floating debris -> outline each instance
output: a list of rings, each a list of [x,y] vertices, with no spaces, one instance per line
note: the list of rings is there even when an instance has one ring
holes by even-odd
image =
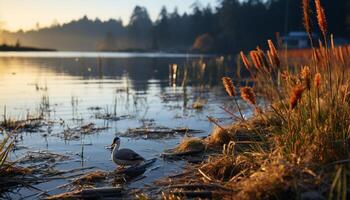
[[[98,119],[108,120],[113,121],[118,121],[130,118],[132,117],[129,115],[124,115],[118,116],[113,114],[105,113],[97,113],[96,115],[95,113],[95,118]]]
[[[6,119],[0,123],[0,128],[6,130],[10,132],[43,132],[43,130],[41,130],[42,127],[47,125],[49,124],[45,123],[43,118],[41,117],[38,117],[34,118],[30,118],[23,120],[16,120]]]
[[[92,171],[94,172],[90,172],[80,177],[76,178],[73,182],[73,184],[78,185],[91,185],[91,184],[105,180],[108,175],[108,172],[100,171]]]
[[[95,171],[89,172],[79,177],[74,179],[70,184],[66,184],[61,187],[73,186],[73,191],[47,197],[46,199],[95,199],[116,198],[120,198],[127,194],[121,192],[124,191],[120,185],[141,175],[155,162],[156,162],[156,158],[145,161],[139,165],[127,167],[127,168],[118,169],[112,172],[100,171]],[[85,189],[88,188],[95,187],[97,183],[105,182],[105,184],[109,184],[112,179],[112,185],[118,185],[120,186],[114,187],[102,187],[90,189]]]
[[[195,173],[194,169],[195,171],[199,165],[186,165],[184,172],[159,179],[153,183],[161,188],[158,193],[161,195],[162,199],[221,199],[222,195],[227,195],[235,191],[230,188],[228,188],[222,185],[214,183],[209,183],[201,177],[200,173]]]
[[[114,199],[123,197],[123,189],[120,187],[103,187],[103,188],[83,189],[76,190],[71,192],[67,192],[62,194],[54,195],[48,197],[45,199],[52,200],[71,199],[101,199],[112,198]]]
[[[96,106],[92,106],[87,108],[88,110],[97,111],[102,110],[102,107]]]
[[[157,139],[174,137],[177,135],[194,134],[198,133],[202,133],[204,131],[199,130],[184,128],[177,128],[173,129],[165,127],[149,127],[141,126],[143,127],[135,128],[131,128],[126,131],[126,132],[118,134],[121,136],[126,137],[133,137],[147,139]]]
[[[80,168],[69,170],[59,170],[55,167],[58,163],[62,163],[71,157],[63,155],[46,151],[42,151],[38,152],[29,152],[24,156],[16,161],[10,162],[6,162],[2,167],[0,174],[0,192],[6,192],[10,190],[19,186],[31,188],[42,191],[33,186],[36,184],[47,182],[54,180],[63,179],[68,179],[76,176],[80,176],[79,172],[80,173],[84,173],[84,170],[92,169],[93,167]],[[43,190],[42,192],[46,194]]]
[[[68,128],[62,132],[64,133],[62,134],[58,134],[58,136],[66,140],[76,140],[80,138],[82,134],[83,135],[93,134],[107,129],[109,128],[107,127],[96,127],[94,123],[90,123],[79,127],[72,128]]]
[[[64,161],[70,159],[70,156],[54,153],[44,150],[42,151],[27,151],[25,156],[16,161],[19,163],[24,164],[30,163],[47,162],[57,162]]]

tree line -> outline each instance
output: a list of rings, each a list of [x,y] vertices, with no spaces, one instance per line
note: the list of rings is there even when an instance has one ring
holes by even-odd
[[[219,0],[218,5],[214,7],[197,3],[193,4],[190,12],[181,14],[175,9],[169,12],[165,6],[160,11],[157,19],[152,21],[146,8],[141,6],[136,6],[131,15],[129,24],[123,25],[122,21],[113,19],[103,22],[99,19],[91,20],[86,17],[69,23],[25,32],[21,31],[14,33],[3,31],[4,40],[16,42],[19,38],[21,44],[40,47],[53,48],[60,50],[90,50],[119,51],[123,50],[184,52],[193,51],[222,53],[226,54],[254,48],[258,45],[263,46],[267,38],[276,39],[276,34],[285,35],[291,31],[303,31],[301,0]],[[334,33],[335,37],[349,38],[350,28],[350,0],[322,0],[323,7],[325,8],[329,27],[329,32]],[[313,27],[316,27],[316,19],[313,19]],[[314,4],[314,0],[310,0],[310,5]],[[312,31],[317,32],[316,28]]]
[[[208,6],[203,7],[197,4],[194,5],[191,14],[178,15],[176,10],[169,14],[165,7],[160,12],[158,20],[153,24],[153,32],[155,36],[154,47],[159,48],[165,48],[173,46],[177,44],[191,44],[199,36],[209,36],[213,42],[212,51],[224,53],[234,53],[241,49],[251,49],[259,45],[264,45],[267,38],[275,38],[277,33],[284,35],[291,31],[304,31],[302,20],[302,13],[301,0],[248,0],[244,1],[234,0],[221,0],[219,6],[215,8]],[[343,37],[348,38],[350,34],[350,1],[346,0],[323,0],[322,3],[325,9],[330,32],[335,34],[336,37]],[[313,19],[313,27],[316,27],[316,19]],[[314,5],[313,0],[310,0],[310,5]],[[317,29],[312,30],[317,33]]]

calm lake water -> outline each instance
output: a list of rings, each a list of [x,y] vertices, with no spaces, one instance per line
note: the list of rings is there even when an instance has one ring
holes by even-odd
[[[113,171],[117,166],[110,160],[110,150],[106,149],[116,135],[121,135],[121,147],[132,149],[148,159],[157,158],[157,162],[147,171],[143,174],[144,178],[129,182],[125,186],[129,188],[142,187],[146,184],[150,185],[156,179],[181,172],[185,161],[164,161],[159,155],[165,150],[173,147],[183,139],[183,134],[167,135],[162,135],[157,138],[147,138],[144,134],[137,137],[126,133],[131,128],[146,127],[150,129],[165,127],[173,129],[178,128],[188,128],[204,131],[193,135],[197,137],[207,136],[213,125],[207,120],[207,116],[212,116],[220,119],[223,124],[232,120],[220,109],[228,100],[222,88],[218,86],[223,75],[233,75],[234,71],[228,61],[222,58],[206,57],[198,55],[172,54],[92,53],[68,52],[43,52],[15,53],[0,53],[0,114],[4,115],[5,109],[7,118],[24,119],[29,115],[36,116],[41,113],[45,116],[46,125],[41,127],[39,131],[21,133],[17,138],[16,149],[11,154],[11,159],[15,160],[25,156],[28,151],[47,151],[71,156],[68,160],[56,164],[57,169],[64,170],[92,166],[104,171]],[[64,131],[81,127],[93,123],[95,128],[107,128],[91,134],[81,134],[74,137],[64,137]],[[65,184],[69,180],[56,180],[34,186],[40,189],[49,191],[50,195],[66,191],[55,187]],[[22,187],[14,190],[10,197],[18,200],[39,192],[32,189]],[[192,108],[192,104],[197,100],[204,102],[204,108],[200,110]],[[176,77],[171,72],[175,70],[168,66],[177,64]],[[111,118],[104,118],[108,113]],[[35,195],[28,198],[35,199]]]

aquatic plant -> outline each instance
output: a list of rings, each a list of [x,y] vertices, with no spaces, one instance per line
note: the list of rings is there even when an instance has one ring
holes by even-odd
[[[12,149],[14,145],[14,141],[13,140],[10,136],[11,135],[6,134],[6,132],[3,132],[3,138],[0,142],[0,175],[6,174],[5,173],[9,166],[7,162],[8,155],[9,153]]]
[[[349,164],[350,124],[350,71],[348,67],[350,63],[350,46],[335,46],[332,37],[328,48],[327,31],[327,24],[324,10],[319,0],[314,0],[319,28],[323,35],[318,47],[314,46],[309,50],[294,50],[290,53],[276,48],[272,41],[268,40],[269,49],[265,52],[260,48],[250,51],[247,57],[242,51],[240,55],[243,63],[249,72],[254,83],[253,86],[244,86],[240,88],[241,98],[256,109],[256,94],[263,98],[266,106],[260,109],[258,114],[229,126],[218,125],[214,118],[209,119],[218,126],[206,140],[208,144],[223,145],[223,151],[220,155],[212,156],[199,167],[198,174],[209,182],[219,182],[235,191],[223,198],[230,199],[283,199],[316,197],[334,199],[348,199]],[[306,0],[302,2],[305,30],[311,35],[310,2]],[[231,78],[223,77],[224,88],[229,96],[236,96]],[[240,151],[241,145],[249,143],[244,150]],[[243,133],[244,139],[238,137],[237,133]]]

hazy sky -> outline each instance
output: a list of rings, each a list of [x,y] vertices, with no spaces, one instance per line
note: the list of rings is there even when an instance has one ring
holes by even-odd
[[[80,18],[85,14],[90,18],[94,18],[99,17],[102,21],[111,18],[121,18],[125,24],[127,24],[131,13],[136,4],[146,7],[152,19],[156,19],[162,6],[164,5],[172,12],[176,5],[178,8],[179,13],[187,12],[191,10],[191,6],[196,0],[0,0],[0,22],[4,25],[5,29],[12,30],[22,29],[26,30],[34,28],[38,21],[41,27],[51,25],[55,19],[56,20],[61,23]],[[212,7],[216,6],[218,0],[197,0],[200,3],[205,6],[210,3]]]

